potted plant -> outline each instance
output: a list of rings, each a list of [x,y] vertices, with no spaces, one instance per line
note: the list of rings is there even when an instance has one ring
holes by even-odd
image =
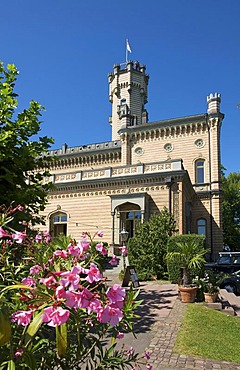
[[[197,290],[197,286],[194,284],[192,284],[192,270],[201,268],[205,262],[204,254],[206,254],[206,250],[198,245],[194,240],[188,240],[184,239],[186,240],[180,242],[176,242],[176,251],[168,252],[166,256],[167,261],[177,263],[181,268],[182,272],[182,276],[181,281],[179,285],[179,289],[181,297],[182,303],[191,303],[195,301]]]
[[[206,272],[205,275],[204,279],[201,280],[201,285],[204,296],[205,302],[209,303],[213,303],[216,302],[218,295],[219,289],[219,285],[222,279],[222,275],[221,274],[217,274],[210,270]]]

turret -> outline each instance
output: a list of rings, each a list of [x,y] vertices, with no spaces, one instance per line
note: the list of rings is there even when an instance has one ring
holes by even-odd
[[[208,114],[216,114],[220,113],[220,112],[221,94],[217,93],[213,94],[211,93],[208,97],[207,95],[208,110]]]
[[[145,73],[146,67],[136,62],[134,63],[130,61],[123,65],[123,69],[121,65],[114,65],[113,72],[108,75],[109,87],[109,99],[112,104],[112,115],[109,120],[109,121],[112,126],[112,140],[119,140],[119,136],[118,132],[121,128],[131,126],[142,125],[148,121],[148,115],[144,105],[147,103],[147,89],[149,76]]]

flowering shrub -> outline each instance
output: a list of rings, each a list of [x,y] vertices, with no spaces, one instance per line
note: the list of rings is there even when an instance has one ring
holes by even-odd
[[[59,247],[59,240],[55,243],[50,241],[50,235],[46,233],[39,233],[33,238],[28,238],[27,232],[17,233],[9,227],[14,212],[23,211],[19,205],[10,215],[8,209],[2,216],[2,224],[0,228],[1,245],[4,258],[1,263],[0,324],[0,369],[68,369],[141,369],[140,364],[143,360],[132,349],[117,348],[117,340],[122,337],[124,332],[133,332],[134,309],[141,303],[135,300],[138,294],[130,290],[127,294],[124,288],[116,284],[107,288],[102,272],[101,264],[107,253],[107,246],[103,243],[94,243],[87,233],[83,233],[81,241],[77,242],[69,238],[65,238],[67,245]],[[24,246],[22,256],[25,263],[17,266],[12,265],[11,251],[17,243],[19,247]],[[148,362],[150,356],[145,353],[146,368],[151,370],[151,366]],[[104,232],[100,231],[95,236],[101,238]],[[14,268],[18,270],[19,274],[14,273]],[[17,282],[18,274],[21,282]]]

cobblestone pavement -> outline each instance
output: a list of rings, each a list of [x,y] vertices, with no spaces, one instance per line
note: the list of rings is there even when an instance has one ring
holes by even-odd
[[[179,327],[180,328],[186,309],[186,305],[181,303],[177,298],[169,314],[168,317],[158,321],[153,325],[152,330],[153,335],[148,350],[151,354],[151,365],[153,366],[153,370],[168,370],[172,369],[181,370],[191,369],[202,370],[240,370],[240,364],[210,360],[211,359],[203,359],[199,357],[192,357],[184,355],[180,355],[173,353],[173,349]]]

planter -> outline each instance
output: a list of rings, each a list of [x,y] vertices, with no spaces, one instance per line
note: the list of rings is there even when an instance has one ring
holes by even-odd
[[[204,294],[205,302],[210,303],[215,303],[217,299],[218,295],[217,291],[216,293],[205,293],[204,291]]]
[[[197,290],[198,288],[196,286],[190,287],[179,286],[179,290],[181,295],[181,299],[182,303],[192,303],[194,302],[196,298]]]

